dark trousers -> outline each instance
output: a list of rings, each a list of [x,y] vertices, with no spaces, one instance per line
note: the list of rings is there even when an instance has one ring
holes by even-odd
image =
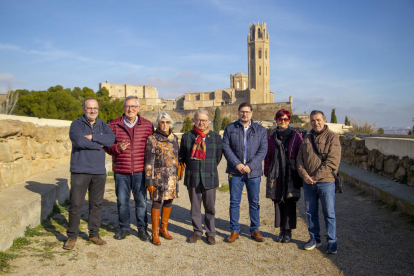
[[[85,198],[86,192],[89,191],[89,214],[88,221],[89,237],[95,237],[99,236],[99,231],[102,213],[102,204],[105,188],[106,174],[95,175],[89,174],[83,174],[71,173],[71,186],[70,195],[69,218],[69,225],[67,231],[68,238],[76,239],[79,233],[79,228],[81,213]]]
[[[204,220],[206,236],[216,236],[215,225],[215,210],[216,190],[215,188],[206,190],[202,184],[200,183],[196,188],[192,187],[187,187],[191,204],[191,210],[190,212],[192,220],[193,230],[197,235],[201,236],[203,235],[202,222],[201,205],[201,201],[203,202],[203,206],[205,210],[205,220]]]
[[[275,228],[282,227],[280,228],[287,229],[296,229],[297,218],[296,209],[296,202],[294,199],[288,198],[290,199],[287,199],[283,202],[278,203],[274,202],[275,212]]]

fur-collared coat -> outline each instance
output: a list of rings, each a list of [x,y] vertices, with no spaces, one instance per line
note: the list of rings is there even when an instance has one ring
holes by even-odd
[[[178,172],[177,168],[178,156],[178,137],[172,133],[167,137],[156,131],[154,134],[148,137],[146,142],[145,159],[145,170],[146,186],[155,186],[155,190],[151,197],[152,201],[158,201],[179,198],[179,191],[177,174]]]

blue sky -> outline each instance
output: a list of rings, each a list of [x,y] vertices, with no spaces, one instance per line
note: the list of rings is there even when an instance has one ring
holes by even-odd
[[[337,121],[343,124],[345,115],[381,126],[410,127],[414,116],[414,0],[317,1],[302,0],[288,1],[216,1],[113,1],[109,0],[93,1],[30,1],[26,0],[12,1],[0,0],[0,93],[5,93],[8,84],[14,89],[45,90],[51,86],[60,85],[64,87],[88,87],[97,91],[99,83],[107,80],[112,83],[151,85],[157,88],[160,97],[175,98],[187,92],[204,92],[230,87],[230,75],[240,71],[247,74],[247,38],[250,22],[266,22],[270,43],[270,90],[275,93],[275,102],[285,102],[292,94],[294,112],[299,113],[314,109],[324,110],[329,120],[332,108],[336,108]]]

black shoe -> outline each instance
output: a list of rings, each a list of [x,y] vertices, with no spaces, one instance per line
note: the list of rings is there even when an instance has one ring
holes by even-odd
[[[276,242],[282,242],[283,238],[285,234],[285,231],[283,230],[281,230],[279,234],[276,238]]]
[[[285,230],[285,232],[282,240],[280,241],[283,243],[289,243],[291,240],[291,232],[292,234],[291,230]]]
[[[150,236],[149,235],[145,229],[139,229],[138,232],[138,238],[142,241],[148,241],[150,240]]]
[[[115,234],[114,239],[121,240],[126,238],[126,236],[130,235],[130,230],[120,230],[119,232]]]

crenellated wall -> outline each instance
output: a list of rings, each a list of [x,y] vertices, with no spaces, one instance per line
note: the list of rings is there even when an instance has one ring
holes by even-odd
[[[69,137],[69,126],[62,127],[44,126],[37,126],[33,123],[7,119],[5,120],[0,120],[0,192],[4,189],[20,182],[27,181],[30,177],[50,170],[60,165],[66,164],[70,162],[71,144]]]

